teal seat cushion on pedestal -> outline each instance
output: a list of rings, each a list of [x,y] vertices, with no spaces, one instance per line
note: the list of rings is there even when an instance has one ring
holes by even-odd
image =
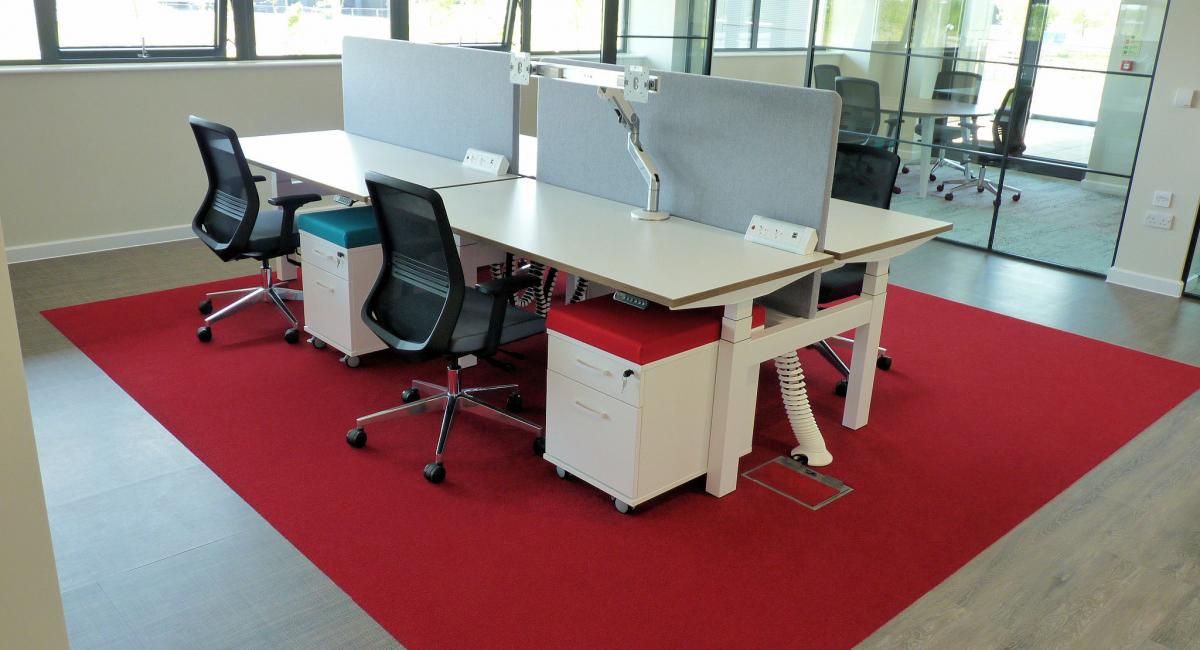
[[[371,205],[353,208],[312,212],[300,215],[298,219],[298,229],[347,249],[380,244],[380,236]]]

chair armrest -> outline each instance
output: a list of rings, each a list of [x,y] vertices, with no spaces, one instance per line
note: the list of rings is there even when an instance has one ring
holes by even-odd
[[[265,176],[261,175],[255,175],[251,177],[251,178],[253,182],[263,182],[267,180]]]
[[[319,194],[311,193],[309,194],[302,194],[273,197],[268,199],[268,203],[273,206],[281,207],[285,210],[289,210],[293,211],[297,208],[308,203],[320,200],[321,196]]]
[[[537,285],[542,280],[535,275],[527,273],[517,273],[512,275],[477,284],[476,289],[485,295],[497,297],[507,297],[523,289]]]

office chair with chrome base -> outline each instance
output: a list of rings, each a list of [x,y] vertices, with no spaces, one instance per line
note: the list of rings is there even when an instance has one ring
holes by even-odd
[[[381,238],[384,265],[361,311],[365,324],[391,348],[403,355],[419,359],[441,356],[449,360],[445,387],[417,380],[402,393],[403,405],[359,418],[345,438],[351,447],[362,448],[367,442],[366,425],[431,411],[444,412],[434,461],[425,466],[424,477],[432,483],[442,483],[446,474],[443,459],[447,440],[456,414],[465,411],[531,431],[540,439],[544,428],[481,400],[479,395],[497,391],[510,391],[507,404],[509,411],[520,410],[521,400],[517,384],[475,388],[461,387],[459,359],[470,354],[500,366],[508,365],[493,359],[498,347],[544,332],[546,322],[536,315],[509,305],[512,295],[539,282],[534,275],[519,273],[467,287],[454,238],[440,194],[433,190],[368,171],[367,184]],[[421,388],[434,392],[422,399]]]
[[[831,194],[834,198],[885,209],[889,209],[893,193],[891,189],[900,166],[900,158],[894,153],[883,149],[858,144],[838,143]],[[825,304],[861,294],[866,267],[865,263],[849,263],[831,271],[820,274],[818,304]],[[842,397],[847,392],[850,369],[832,348],[830,340],[844,344],[853,344],[853,340],[838,336],[817,342],[813,347],[845,377],[836,385],[835,392]],[[881,346],[877,354],[877,368],[889,371],[893,360]]]
[[[882,138],[875,135],[883,124],[879,84],[874,80],[850,77],[838,77],[835,81],[836,90],[843,100],[838,144],[848,144],[863,145],[873,148],[886,148],[895,137],[900,122],[888,120],[887,137]],[[893,181],[891,191],[897,195],[901,190]]]
[[[205,316],[205,322],[197,331],[197,337],[202,343],[212,340],[211,325],[236,313],[257,302],[271,302],[290,324],[284,335],[286,341],[293,344],[299,341],[299,322],[285,302],[303,300],[303,292],[283,287],[288,281],[276,282],[270,264],[271,260],[293,254],[299,246],[299,236],[295,227],[295,212],[300,206],[321,199],[317,194],[272,197],[267,202],[282,209],[260,211],[256,182],[265,178],[251,174],[236,133],[229,127],[191,115],[189,121],[199,147],[208,180],[208,188],[203,201],[193,220],[192,231],[223,261],[254,259],[261,262],[261,284],[255,287],[209,293],[199,306],[200,313]],[[213,313],[212,298],[219,295],[241,296],[229,305]]]
[[[973,117],[965,117],[957,119],[957,124],[950,124],[948,117],[934,119],[935,126],[931,141],[936,151],[936,159],[930,171],[929,182],[937,181],[936,171],[944,166],[961,172],[964,180],[973,178],[966,162],[947,157],[947,149],[936,147],[940,144],[952,144],[957,141],[970,146],[978,145],[977,126]],[[982,74],[962,71],[944,70],[937,73],[932,99],[937,100],[950,101],[969,104],[977,104],[982,84]],[[923,136],[919,122],[914,132]],[[908,173],[908,168],[902,168],[902,173]]]
[[[980,152],[971,156],[979,166],[978,177],[967,179],[946,191],[944,183],[937,186],[937,192],[945,191],[943,196],[946,201],[953,201],[955,193],[961,189],[973,186],[977,193],[989,192],[995,197],[992,204],[999,206],[1002,202],[1001,189],[997,183],[986,178],[988,165],[999,167],[1004,155],[1017,156],[1024,152],[1026,148],[1024,139],[1025,125],[1028,116],[1031,99],[1029,93],[1017,93],[1014,87],[1007,91],[1001,104],[994,116],[992,126],[992,142],[978,143],[976,149]],[[1015,202],[1020,201],[1023,192],[1020,188],[1006,184],[1003,189],[1012,193],[1011,200]],[[990,148],[994,153],[984,151]]]

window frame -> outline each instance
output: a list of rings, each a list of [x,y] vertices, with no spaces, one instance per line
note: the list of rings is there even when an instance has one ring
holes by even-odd
[[[750,28],[750,45],[746,47],[713,47],[713,53],[766,52],[795,52],[820,51],[826,48],[819,46],[813,47],[808,45],[789,47],[759,47],[758,43],[761,26],[761,12],[763,0],[753,0]],[[819,0],[810,0],[809,15],[814,17]],[[813,23],[810,19],[809,33],[806,37],[807,42],[812,43],[812,35]],[[715,22],[715,1],[713,5],[714,16],[709,19]]]
[[[15,0],[33,3],[41,58],[34,60],[0,60],[0,67],[38,65],[60,65],[171,62],[224,62],[244,60],[268,61],[275,60],[340,60],[340,54],[312,54],[258,55],[256,49],[254,0],[214,0],[214,42],[212,46],[182,47],[62,47],[58,37],[57,0]],[[453,43],[465,47],[501,51],[511,51],[518,3],[529,0],[507,0],[501,40],[493,43]],[[390,25],[389,38],[409,41],[409,0],[389,0]],[[236,45],[236,55],[229,56],[230,36]]]

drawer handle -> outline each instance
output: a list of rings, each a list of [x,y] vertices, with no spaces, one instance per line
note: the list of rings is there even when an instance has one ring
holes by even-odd
[[[611,372],[588,363],[577,357],[575,359],[575,363],[585,368],[601,374],[606,377],[611,377],[612,373]]]
[[[609,419],[608,414],[597,410],[588,406],[576,399],[573,404],[578,408],[600,419]]]
[[[319,281],[315,280],[313,282],[317,285],[327,290],[327,291],[334,292],[333,288]]]

